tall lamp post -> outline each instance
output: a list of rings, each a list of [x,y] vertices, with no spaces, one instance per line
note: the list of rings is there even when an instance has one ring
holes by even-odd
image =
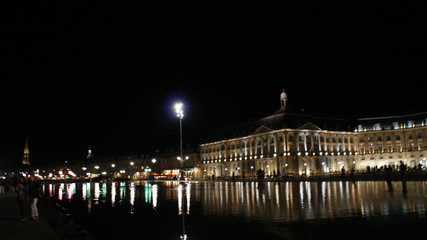
[[[182,130],[182,120],[184,115],[183,112],[183,104],[180,102],[175,104],[175,111],[180,121],[180,156],[178,160],[181,162],[180,165],[180,178],[181,180],[184,178],[183,169],[183,163],[185,160],[183,157],[183,149]]]
[[[155,172],[156,172],[154,168],[155,166],[155,164],[157,160],[153,158],[151,161],[153,164],[152,171]],[[154,179],[153,173],[152,172],[150,178],[153,179]]]
[[[180,179],[184,179],[184,176],[183,163],[185,160],[183,156],[183,150],[182,131],[182,120],[184,115],[183,112],[183,103],[179,102],[175,104],[175,111],[180,121],[180,156],[178,159],[180,162]],[[182,234],[180,237],[181,240],[186,240],[187,236],[185,230],[185,213],[184,206],[185,206],[183,203],[182,218]],[[184,204],[184,194],[182,194],[182,201]],[[185,189],[183,185],[183,190]]]

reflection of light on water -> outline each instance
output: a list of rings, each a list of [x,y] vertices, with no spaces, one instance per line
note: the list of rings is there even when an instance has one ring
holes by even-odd
[[[182,235],[180,235],[180,239],[185,240],[189,237],[187,235],[185,232],[185,215],[190,213],[190,206],[191,188],[190,183],[186,183],[188,184],[184,187],[184,184],[179,184],[177,188],[178,194],[177,193],[178,199],[178,215],[182,215]],[[183,199],[184,195],[187,199],[187,201],[185,202],[187,209],[187,210],[185,213],[183,209],[184,205]],[[185,194],[184,192],[185,190]]]
[[[53,184],[50,184],[48,185],[49,197],[53,197],[54,195],[54,191]]]
[[[190,209],[191,191],[191,184],[189,183],[188,182],[184,188],[183,184],[178,185],[177,189],[178,191],[177,198],[178,196],[178,213],[180,216],[183,212],[183,203],[184,205],[183,199],[184,195],[186,198],[186,202],[185,200],[186,208],[186,214],[188,214],[190,213]],[[185,194],[184,192],[185,190]]]
[[[126,196],[125,197],[126,191],[125,193],[126,188],[126,184],[125,182],[121,182],[120,185],[119,203],[121,204],[125,198]]]
[[[91,198],[92,196],[92,184],[90,183],[86,183],[87,188],[86,192],[87,198]]]
[[[385,182],[327,182],[265,182],[261,184],[257,182],[201,182],[183,183],[177,181],[173,183],[160,182],[155,184],[146,183],[144,186],[126,182],[100,186],[96,183],[92,190],[92,195],[97,199],[111,195],[111,206],[103,205],[102,200],[97,203],[105,207],[116,207],[122,199],[126,205],[130,203],[131,207],[130,214],[138,211],[140,206],[156,209],[163,204],[173,202],[173,207],[177,207],[174,202],[178,200],[178,215],[185,215],[190,213],[190,204],[201,206],[203,213],[209,216],[213,215],[224,216],[236,216],[243,218],[259,220],[266,219],[284,222],[292,222],[310,219],[332,219],[344,217],[372,217],[401,214],[414,214],[425,218],[427,205],[427,182],[420,182],[408,183],[405,191],[401,182],[393,182],[393,192],[391,192]],[[82,199],[87,200],[89,213],[91,209],[91,185],[87,183],[67,185],[66,192],[68,196],[64,195],[64,185],[56,184],[46,186],[46,193],[60,199],[64,198],[74,200],[81,194]],[[78,191],[81,184],[82,191]],[[145,196],[145,201],[141,199]],[[104,190],[99,191],[100,187]]]
[[[365,202],[363,208],[363,212],[364,216],[368,217],[372,215],[371,214],[369,202]]]
[[[409,212],[408,207],[408,205],[406,201],[403,201],[402,206],[402,212],[406,214],[407,213]]]
[[[225,200],[227,201],[228,197],[228,185],[225,185]],[[220,194],[220,202],[224,202],[224,199],[223,194]],[[219,191],[222,192],[224,191],[223,188],[224,188],[222,184],[220,186],[219,184],[219,189],[220,187]]]
[[[304,191],[303,182],[300,182],[299,186],[300,198],[301,203],[301,207],[304,208]]]
[[[158,185],[156,184],[155,183],[152,187],[152,205],[153,209],[156,209],[157,205],[158,195]]]
[[[261,196],[262,198],[262,204],[265,205],[266,201],[266,195],[264,192],[265,185],[264,187],[265,183],[262,187],[263,193]]]
[[[360,212],[362,217],[366,217],[367,216],[365,210],[365,209],[362,202],[361,201]]]
[[[418,216],[421,217],[425,217],[426,210],[424,206],[420,203],[417,203],[416,206],[416,211]]]
[[[298,208],[297,207],[295,203],[292,199],[297,198],[297,193],[294,194],[293,188],[294,184],[289,182],[286,182],[285,187],[285,204],[282,204],[282,206],[286,206],[285,211],[286,214],[284,216],[285,220],[288,221],[294,220],[297,217],[293,214],[292,209]]]
[[[177,193],[178,197],[178,215],[181,215],[182,213],[182,200],[183,192],[182,194],[183,188],[184,187],[180,184],[179,186],[178,184],[178,195]]]
[[[250,199],[253,194],[252,195],[253,191],[253,187],[254,187],[252,183],[251,182],[250,186],[247,187],[250,188],[246,191],[245,198],[245,202],[247,203],[251,203],[251,200]],[[252,208],[251,204],[245,204],[246,208],[245,207],[246,211],[248,211]]]
[[[312,199],[311,192],[312,194],[311,187],[311,182],[305,182],[305,186],[307,198],[308,209],[311,210],[312,208]]]
[[[85,184],[82,184],[82,197],[83,201],[85,201],[87,197],[87,192],[86,194],[87,188],[87,183],[83,183]]]
[[[263,195],[264,199],[263,203],[264,202],[265,204],[265,199],[266,197],[270,198],[271,194],[271,184],[272,184],[271,182],[267,182],[266,185],[266,190],[267,190],[266,194]]]
[[[75,183],[71,183],[67,185],[67,199],[69,200],[73,199],[72,198],[75,193],[76,188],[75,184],[76,185]]]
[[[94,198],[93,200],[95,201],[95,205],[96,204],[100,203],[98,202],[100,194],[100,189],[99,184],[98,182],[94,184]]]
[[[135,184],[136,183],[132,182],[129,187],[130,189],[129,188],[130,192],[130,195],[129,200],[131,209],[130,210],[130,214],[134,214],[134,210],[135,198]]]
[[[144,186],[145,200],[146,203],[151,203],[152,199],[151,201],[152,193],[152,185],[150,183],[146,183]]]
[[[326,194],[326,184],[327,183],[323,182],[321,184],[321,196],[323,206],[325,204]]]
[[[383,203],[382,214],[383,215],[388,215],[390,212],[389,206],[387,202],[386,201]]]
[[[190,214],[190,206],[191,190],[191,184],[189,183],[187,183],[186,190],[186,194],[187,202],[186,200],[187,207],[186,205],[187,210],[187,214]]]
[[[337,185],[338,183],[338,187],[337,189],[339,196],[340,199],[344,199],[343,186],[343,182],[338,182]]]
[[[238,200],[242,203],[243,203],[244,199],[243,183],[242,182],[238,182],[237,185],[238,196]]]
[[[92,194],[90,190],[92,185],[91,183],[86,183],[87,188],[86,193],[87,197],[88,195],[87,208],[87,212],[90,213],[92,212]]]
[[[257,205],[258,205],[260,197],[259,194],[260,194],[259,191],[255,191],[255,200]],[[258,188],[259,190],[260,184],[261,183],[257,183],[256,188]]]
[[[88,213],[91,213],[92,205],[91,192],[91,188],[92,184],[89,182],[82,185],[82,191],[83,199],[86,200],[87,198],[87,207]]]
[[[107,191],[107,183],[102,183],[101,191],[100,192],[100,197],[99,197],[104,203],[105,201],[105,197],[107,193],[108,189]]]
[[[377,182],[337,182],[291,182],[267,183],[261,184],[256,182],[238,183],[224,182],[212,184],[204,184],[205,189],[202,193],[202,206],[206,214],[211,214],[231,216],[240,216],[244,215],[248,218],[273,219],[283,221],[296,221],[310,219],[318,219],[327,218],[384,216],[392,214],[404,214],[411,213],[426,217],[427,197],[421,198],[419,196],[427,196],[427,183],[414,182],[404,190],[400,182],[396,182],[393,194],[389,192],[385,183]],[[242,190],[244,198],[241,200]]]
[[[111,206],[113,207],[115,206],[116,190],[116,184],[117,183],[113,182],[111,184]]]
[[[64,185],[65,184],[61,183],[58,190],[58,199],[61,200],[63,199],[63,191]]]

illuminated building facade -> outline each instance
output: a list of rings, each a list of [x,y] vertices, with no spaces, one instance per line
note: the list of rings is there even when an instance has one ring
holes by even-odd
[[[376,167],[387,166],[397,167],[401,160],[410,168],[424,167],[427,154],[427,128],[425,124],[427,117],[427,112],[405,115],[355,119],[345,119],[327,116],[311,115],[304,112],[293,112],[286,107],[287,95],[284,90],[280,96],[281,108],[268,117],[216,133],[223,139],[200,145],[201,161],[201,169],[205,177],[256,177],[258,170],[262,170],[266,176],[283,176],[284,174],[311,175],[339,172],[343,169],[349,172],[353,167],[355,171],[365,171],[368,166],[373,169]],[[241,136],[224,139],[224,131],[232,132]]]
[[[401,161],[410,168],[421,168],[425,169],[427,153],[427,126],[425,125],[427,120],[427,112],[397,116],[392,116],[373,118],[358,119],[359,123],[354,131],[357,132],[358,163],[359,169],[365,169],[369,166],[371,168],[376,166],[379,167],[387,165],[393,166],[397,166]]]

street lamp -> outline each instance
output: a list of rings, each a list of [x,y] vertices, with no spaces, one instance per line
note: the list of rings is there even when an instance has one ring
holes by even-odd
[[[155,171],[156,172],[154,168],[155,166],[155,164],[157,160],[153,158],[151,161],[153,163],[153,167],[152,168],[154,173]],[[153,174],[152,172],[152,177],[153,175]],[[157,172],[157,174],[158,174],[158,173]],[[154,180],[154,177],[153,178]]]
[[[150,180],[151,178],[152,172],[151,174],[152,170],[149,166],[146,166],[145,171],[144,169],[145,173],[145,177],[147,177],[147,172],[149,176],[148,177]]]
[[[180,158],[177,160],[179,160],[181,164],[180,165],[181,169],[180,174],[180,179],[183,179],[183,163],[185,160],[183,157],[183,149],[182,132],[182,120],[184,116],[183,111],[183,104],[180,102],[179,102],[175,104],[175,111],[180,121]]]
[[[180,179],[184,179],[183,172],[183,163],[186,159],[185,160],[183,156],[183,152],[182,131],[182,120],[184,116],[183,111],[183,104],[179,102],[175,104],[175,111],[180,121],[180,157],[177,159],[180,161],[181,169],[181,173]],[[186,240],[187,238],[187,236],[185,232],[185,212],[183,209],[182,216],[182,233],[181,238],[182,240]],[[182,194],[182,200],[184,200],[184,194]]]

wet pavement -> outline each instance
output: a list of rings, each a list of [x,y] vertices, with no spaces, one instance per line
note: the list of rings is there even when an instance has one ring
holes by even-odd
[[[94,240],[94,238],[72,220],[68,214],[45,198],[40,198],[38,203],[39,215],[39,219],[29,219],[25,221],[21,221],[20,213],[16,199],[16,193],[9,192],[0,195],[0,240],[69,240],[73,239],[86,240]]]
[[[368,182],[293,182],[285,183],[266,182],[262,184],[254,182],[213,182],[195,181],[185,183],[173,181],[135,181],[137,182],[85,183],[65,183],[45,185],[45,195],[68,210],[73,215],[73,219],[98,239],[132,239],[136,235],[140,239],[153,239],[168,240],[179,239],[184,226],[189,240],[194,239],[212,240],[216,239],[227,240],[243,239],[248,240],[262,239],[275,240],[338,239],[404,239],[415,238],[427,228],[427,182],[412,182],[404,183],[396,181],[390,184],[378,181]],[[185,218],[185,225],[183,225],[183,214]]]

